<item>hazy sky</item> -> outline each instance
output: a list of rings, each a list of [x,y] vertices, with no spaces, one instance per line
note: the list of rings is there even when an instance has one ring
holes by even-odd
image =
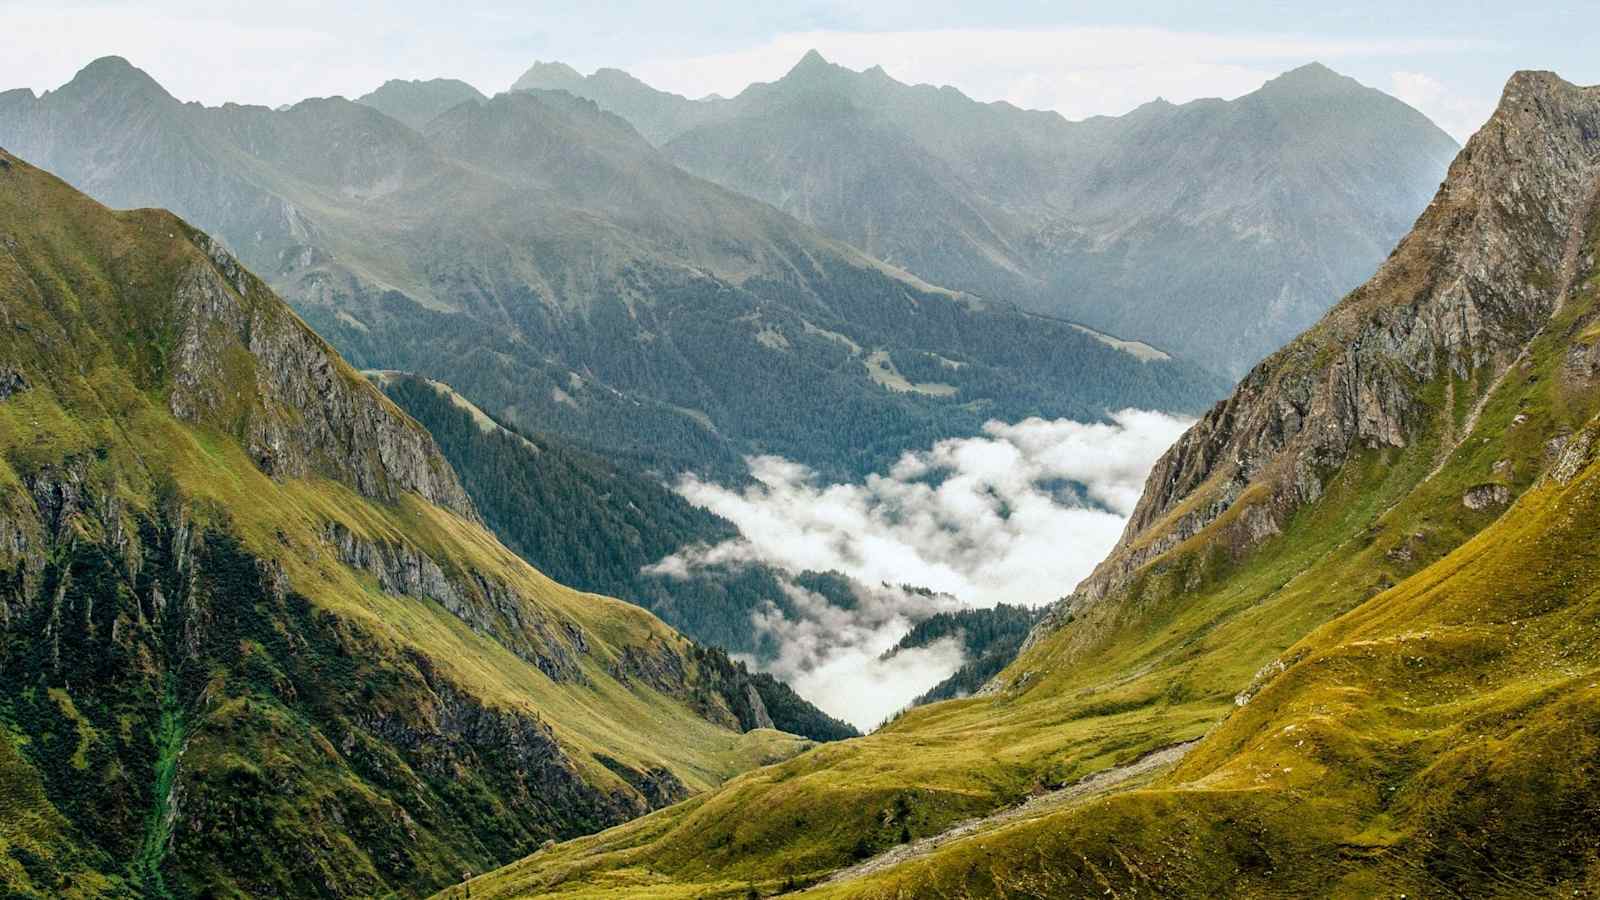
[[[1276,2],[1260,0],[1207,4],[1179,0],[1052,3],[1035,0],[877,0],[829,0],[776,4],[706,0],[571,3],[391,0],[342,3],[163,0],[99,3],[0,0],[0,87],[56,88],[91,59],[108,53],[126,56],[184,99],[278,104],[320,94],[360,95],[390,77],[460,76],[490,94],[503,89],[534,59],[559,59],[587,72],[604,65],[624,68],[663,88],[689,94],[733,93],[751,81],[778,78],[810,46],[855,69],[880,64],[901,81],[953,84],[976,98],[1058,110],[1069,117],[1122,112],[1158,95],[1174,101],[1245,93],[1284,69],[1315,59],[1411,102],[1462,139],[1490,112],[1506,76],[1516,68],[1550,68],[1579,83],[1600,82],[1600,58],[1588,44],[1597,20],[1576,10],[1584,3],[1520,2]]]

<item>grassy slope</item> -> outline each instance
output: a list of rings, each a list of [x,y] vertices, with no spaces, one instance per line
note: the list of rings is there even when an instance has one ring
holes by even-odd
[[[165,407],[165,373],[173,323],[163,318],[177,273],[204,260],[184,223],[161,211],[111,213],[13,158],[4,158],[11,170],[0,195],[0,229],[11,253],[1,253],[0,361],[24,372],[33,384],[0,404],[0,517],[31,527],[32,502],[21,489],[24,473],[86,460],[85,494],[106,499],[106,520],[83,519],[70,524],[84,543],[105,543],[109,533],[161,515],[173,497],[180,497],[190,528],[228,533],[253,557],[281,565],[291,588],[378,651],[375,665],[406,670],[420,656],[457,689],[490,709],[515,709],[548,724],[587,782],[606,792],[628,790],[620,778],[594,758],[601,753],[641,771],[664,765],[695,791],[713,787],[737,772],[795,753],[804,743],[780,732],[730,732],[636,679],[624,685],[611,672],[623,649],[676,645],[682,639],[647,613],[622,601],[570,591],[544,577],[507,550],[481,525],[406,493],[395,503],[377,502],[327,478],[274,481],[255,467],[230,430],[231,421],[194,425],[179,423]],[[585,631],[591,651],[577,655],[587,684],[557,683],[494,638],[474,629],[433,601],[381,592],[374,579],[334,561],[320,533],[330,521],[365,537],[412,546],[450,567],[499,579],[523,597],[530,620],[575,623]],[[78,869],[67,885],[33,879],[34,888],[93,895],[108,873],[130,866],[156,872],[162,825],[136,863],[98,857],[75,846],[79,836],[42,790],[28,729],[0,716],[0,760],[7,810],[0,828],[0,881],[19,889],[31,883],[24,860],[39,860],[44,871]],[[124,723],[124,734],[80,730],[93,745],[159,740],[166,761],[177,729],[190,737],[216,724],[226,731],[253,724],[247,698],[177,715],[163,703],[152,703],[148,722]],[[239,747],[200,741],[187,750],[181,766],[195,771],[235,764]],[[153,784],[144,792],[160,807],[159,779],[172,775],[159,762],[154,773],[116,773]],[[359,383],[387,410],[393,406],[340,362],[338,376]],[[252,361],[243,353],[224,361],[225,372],[241,377]],[[64,698],[95,705],[61,684]]]
[[[1069,896],[1152,888],[1203,895],[1234,887],[1229,877],[1264,893],[1289,883],[1358,891],[1381,868],[1344,845],[1358,837],[1340,830],[1381,825],[1369,804],[1383,786],[1412,791],[1423,808],[1436,791],[1439,802],[1469,804],[1474,789],[1499,798],[1513,781],[1406,782],[1401,764],[1493,757],[1468,746],[1435,758],[1464,734],[1452,724],[1451,712],[1496,720],[1481,740],[1526,740],[1528,775],[1555,753],[1554,718],[1528,704],[1563,678],[1589,670],[1575,637],[1593,626],[1582,586],[1585,561],[1561,572],[1562,545],[1584,553],[1584,489],[1539,490],[1495,529],[1499,539],[1476,536],[1495,521],[1502,510],[1468,510],[1461,501],[1467,487],[1503,480],[1514,497],[1533,485],[1547,464],[1545,440],[1583,427],[1600,405],[1594,385],[1562,374],[1573,338],[1594,332],[1597,289],[1592,279],[1492,393],[1471,436],[1428,478],[1441,451],[1439,435],[1457,431],[1494,377],[1488,369],[1415,387],[1427,417],[1406,449],[1363,449],[1330,477],[1320,501],[1300,510],[1279,534],[1239,556],[1224,537],[1231,521],[1258,499],[1247,492],[1224,517],[1164,557],[1129,589],[1130,603],[1103,603],[1027,651],[1008,672],[1024,686],[997,695],[915,709],[882,732],[737,779],[723,790],[530,858],[472,884],[474,896],[738,896],[753,888],[777,893],[896,843],[1220,727],[1158,792],[1143,792],[1102,802],[1090,814],[1064,813],[1001,834],[958,842],[923,862],[821,892],[871,896]],[[1295,678],[1274,685],[1239,715],[1234,696],[1303,638],[1288,660],[1319,649],[1348,659],[1373,639],[1375,667],[1346,667],[1367,685],[1312,684],[1299,714],[1317,710],[1321,741],[1310,746],[1348,750],[1310,765],[1266,744],[1256,757],[1247,747],[1285,723],[1268,717]],[[1558,599],[1542,592],[1564,581],[1574,605],[1549,621],[1551,644],[1528,653],[1526,667],[1497,665],[1518,653],[1513,633],[1491,624],[1497,607],[1511,610]],[[1416,655],[1423,663],[1406,663],[1391,633],[1409,615],[1425,630],[1456,623],[1449,603],[1438,606],[1436,620],[1421,615],[1475,583],[1470,608],[1485,619],[1458,632],[1463,643]],[[1478,708],[1459,691],[1440,702],[1437,695],[1406,697],[1408,666],[1459,685],[1481,680],[1500,688]],[[1465,823],[1476,808],[1428,812],[1434,836],[1422,835],[1421,812],[1408,813],[1404,832],[1420,842]],[[1480,577],[1467,571],[1446,587],[1439,580],[1488,548],[1515,539],[1521,549],[1510,550]],[[1565,810],[1595,810],[1579,773]],[[1275,763],[1300,773],[1286,790],[1267,789]],[[1424,843],[1395,853],[1397,873],[1428,854]],[[1290,880],[1273,883],[1292,864],[1332,856],[1326,870],[1293,869]],[[1565,651],[1571,658],[1560,671],[1534,664]],[[1450,857],[1469,877],[1485,872],[1465,857]],[[1496,461],[1511,461],[1507,474],[1491,474]],[[1118,858],[1119,848],[1138,847],[1137,858]]]
[[[1156,785],[983,837],[871,880],[820,892],[826,896],[1061,896],[1110,891],[1183,895],[1297,895],[1581,896],[1600,886],[1600,773],[1594,761],[1600,748],[1600,590],[1600,524],[1600,466],[1590,464],[1571,485],[1548,482],[1525,494],[1513,510],[1442,560],[1312,633],[1284,655],[1289,666]]]

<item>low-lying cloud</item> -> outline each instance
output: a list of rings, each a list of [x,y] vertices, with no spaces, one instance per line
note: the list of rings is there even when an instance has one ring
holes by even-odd
[[[856,607],[848,610],[833,605],[822,596],[790,582],[783,587],[792,606],[789,615],[770,606],[752,617],[756,629],[771,636],[779,648],[776,658],[763,661],[745,660],[784,679],[799,693],[832,714],[866,730],[878,725],[929,687],[952,674],[964,661],[960,644],[951,638],[881,658],[915,623],[938,612],[960,609],[960,601],[948,595],[927,595],[887,585],[855,585]]]
[[[1156,459],[1191,422],[1158,412],[1123,410],[1105,424],[1031,419],[1013,424],[990,422],[981,436],[943,441],[928,450],[906,454],[885,474],[874,474],[861,484],[823,484],[809,468],[775,456],[754,457],[748,461],[756,483],[737,490],[687,475],[675,486],[687,499],[737,524],[742,536],[716,545],[689,547],[654,564],[648,571],[667,577],[686,577],[698,569],[760,562],[789,572],[838,571],[856,582],[856,607],[846,610],[795,584],[786,586],[792,610],[765,609],[755,617],[754,627],[775,637],[779,655],[758,665],[786,679],[820,707],[869,728],[959,667],[961,651],[949,643],[878,659],[914,623],[942,609],[1000,603],[1043,605],[1069,592],[1114,545]],[[908,591],[896,585],[924,586],[935,594]]]

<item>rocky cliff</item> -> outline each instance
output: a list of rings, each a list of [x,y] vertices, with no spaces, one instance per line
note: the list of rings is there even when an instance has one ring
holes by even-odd
[[[714,892],[716,873],[736,872],[759,890],[823,897],[1334,896],[1572,896],[1595,885],[1600,779],[1590,761],[1600,746],[1600,598],[1594,590],[1600,568],[1600,382],[1592,362],[1600,334],[1600,220],[1591,209],[1600,162],[1600,88],[1577,88],[1545,73],[1515,76],[1493,121],[1465,148],[1440,196],[1376,278],[1259,369],[1176,445],[1152,477],[1137,517],[1113,556],[1030,635],[1029,645],[983,696],[912,709],[876,733],[774,768],[636,825],[550,849],[472,884],[474,897],[598,896],[623,879],[665,878],[684,894]]]
[[[1061,608],[1062,613],[1090,605],[1126,587],[1143,567],[1214,525],[1231,552],[1240,553],[1282,530],[1298,509],[1322,496],[1325,480],[1362,447],[1416,448],[1442,461],[1471,430],[1484,403],[1508,370],[1526,360],[1526,349],[1593,269],[1594,258],[1586,246],[1600,178],[1600,91],[1570,85],[1549,72],[1521,72],[1508,81],[1496,114],[1462,151],[1432,203],[1372,280],[1346,297],[1321,323],[1252,369],[1230,396],[1211,410],[1159,460],[1116,548]],[[1587,344],[1571,351],[1586,360]]]
[[[339,358],[254,277],[206,236],[164,210],[110,211],[28,164],[0,150],[0,674],[0,888],[12,896],[416,896],[532,850],[548,839],[587,834],[712,787],[741,770],[797,752],[806,742],[759,726],[769,722],[680,636],[632,604],[562,588],[523,563],[488,532],[430,435]]]
[[[169,409],[183,422],[230,425],[259,467],[273,477],[296,478],[319,475],[346,483],[364,496],[392,502],[406,491],[473,520],[478,514],[430,435],[344,362],[216,241],[173,218],[167,225],[190,239],[205,255],[180,273],[169,308],[149,311],[179,331],[172,365]],[[241,389],[229,364],[247,365],[253,377]]]

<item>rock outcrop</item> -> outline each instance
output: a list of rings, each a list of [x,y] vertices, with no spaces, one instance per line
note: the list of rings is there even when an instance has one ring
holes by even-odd
[[[1363,447],[1409,447],[1422,429],[1437,424],[1420,396],[1430,383],[1473,378],[1480,402],[1595,263],[1580,251],[1600,179],[1600,90],[1570,85],[1549,72],[1522,72],[1510,79],[1495,115],[1462,151],[1430,207],[1370,282],[1348,295],[1320,324],[1257,366],[1157,462],[1116,549],[1068,599],[1070,608],[1094,603],[1120,590],[1144,566],[1223,519],[1250,492],[1247,504],[1225,523],[1227,544],[1239,552],[1278,532],[1295,510],[1321,496],[1325,477]],[[1040,626],[1048,631],[1061,620],[1056,615]]]
[[[1341,301],[1319,324],[1249,371],[1230,396],[1210,410],[1157,461],[1118,544],[1103,562],[1040,622],[1024,650],[1080,613],[1127,590],[1150,565],[1203,533],[1236,558],[1282,530],[1296,511],[1322,497],[1328,477],[1364,448],[1411,449],[1424,433],[1442,432],[1438,465],[1473,428],[1486,400],[1596,263],[1585,248],[1600,188],[1600,88],[1578,88],[1547,72],[1519,72],[1509,80],[1494,116],[1464,147],[1428,209],[1371,280]],[[1450,418],[1457,388],[1473,391],[1466,421]],[[1588,368],[1588,350],[1579,343],[1567,363],[1573,373]],[[1464,497],[1467,506],[1504,502],[1491,490]],[[1431,390],[1446,398],[1443,417],[1422,397]]]
[[[207,422],[244,414],[237,435],[260,467],[276,478],[320,475],[345,482],[365,496],[391,501],[407,491],[468,518],[478,518],[472,504],[430,436],[338,358],[329,347],[270,294],[269,290],[211,237],[182,226],[210,264],[196,263],[179,278],[174,296],[174,317],[182,323],[169,402],[172,413],[184,421]],[[243,386],[224,367],[235,347],[248,350],[253,379]]]

